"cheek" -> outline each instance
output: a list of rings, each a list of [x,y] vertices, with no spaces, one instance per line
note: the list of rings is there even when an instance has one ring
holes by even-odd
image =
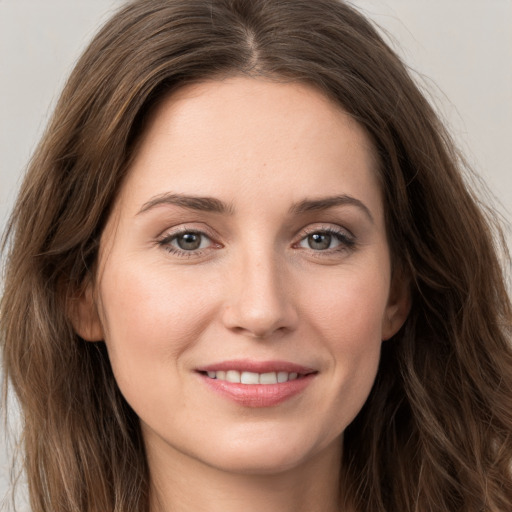
[[[194,281],[165,272],[156,266],[145,265],[143,273],[137,263],[118,261],[116,267],[107,268],[100,285],[100,308],[106,343],[114,372],[120,386],[127,375],[131,379],[144,374],[144,379],[157,379],[159,374],[153,370],[165,364],[169,370],[182,362],[181,354],[195,344],[210,321],[214,308],[210,298]]]
[[[363,385],[368,390],[375,376],[380,354],[382,339],[382,317],[385,304],[380,293],[368,289],[362,290],[358,284],[351,288],[349,284],[345,282],[345,287],[330,294],[330,301],[325,303],[318,313],[318,329],[325,343],[329,347],[333,361],[333,365],[344,385]]]
[[[371,344],[382,342],[382,326],[386,311],[389,291],[389,273],[379,271],[381,266],[364,265],[364,266],[348,266],[325,277],[314,276],[308,288],[308,293],[304,295],[305,311],[327,340],[337,340],[336,345],[342,345],[344,350],[354,354],[364,350],[367,343]]]
[[[366,272],[360,272],[353,268],[349,272],[344,271],[323,282],[318,280],[307,297],[309,323],[314,330],[313,334],[324,347],[328,347],[331,360],[329,367],[331,372],[330,379],[334,392],[324,406],[335,412],[336,420],[332,424],[346,426],[354,419],[366,400],[373,385],[379,364],[382,339],[382,320],[386,310],[389,281],[386,273],[373,272],[366,266]]]

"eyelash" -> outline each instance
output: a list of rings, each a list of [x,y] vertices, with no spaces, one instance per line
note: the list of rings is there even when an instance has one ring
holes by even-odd
[[[294,247],[298,246],[298,245],[309,237],[315,234],[329,235],[337,239],[339,243],[339,245],[333,248],[321,250],[316,250],[310,249],[316,256],[320,257],[323,255],[350,251],[354,249],[356,245],[356,237],[346,229],[338,229],[331,226],[316,226],[311,228],[306,228],[302,234],[299,242],[295,243]]]
[[[190,229],[185,226],[185,227],[171,233],[166,233],[164,236],[157,240],[157,245],[161,247],[171,254],[186,258],[202,256],[205,250],[207,250],[211,247],[187,251],[171,245],[172,242],[182,235],[189,234],[197,235],[201,237],[205,237],[208,239],[218,248],[222,247],[220,244],[213,242],[212,236],[209,235],[202,230],[196,229]]]
[[[330,226],[315,226],[317,227],[307,229],[302,232],[300,240],[293,244],[293,248],[309,250],[318,257],[335,253],[348,252],[354,249],[356,245],[356,239],[352,233],[345,229],[337,229]],[[188,250],[184,250],[170,244],[179,237],[186,234],[192,234],[209,239],[214,248],[222,248],[222,245],[213,241],[213,237],[201,230],[187,228],[186,226],[171,233],[167,233],[156,241],[158,245],[171,254],[186,258],[203,256],[204,252],[212,248],[211,246],[202,249]],[[328,235],[334,237],[340,244],[333,248],[329,248],[322,250],[309,249],[300,247],[300,244],[310,236],[315,234]]]

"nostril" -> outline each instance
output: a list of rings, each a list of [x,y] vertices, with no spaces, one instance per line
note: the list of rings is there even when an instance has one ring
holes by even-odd
[[[284,269],[271,262],[264,266],[259,262],[244,261],[244,266],[232,275],[240,277],[236,281],[230,280],[226,284],[226,301],[222,315],[222,320],[225,326],[233,332],[257,338],[267,338],[273,335],[286,333],[296,328],[298,319],[294,298],[284,281]]]

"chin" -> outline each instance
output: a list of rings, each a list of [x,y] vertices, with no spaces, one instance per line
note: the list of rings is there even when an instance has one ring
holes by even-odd
[[[260,434],[260,437],[252,436],[248,439],[235,439],[231,437],[227,443],[218,443],[214,452],[210,453],[208,457],[210,465],[228,472],[250,475],[271,475],[295,470],[307,465],[312,465],[313,461],[324,456],[339,456],[341,444],[341,436],[330,443],[312,444],[308,436],[288,436],[285,440],[270,436]]]
[[[275,446],[274,449],[270,449],[263,453],[260,451],[248,451],[248,453],[236,454],[227,454],[224,456],[217,454],[215,464],[217,468],[228,472],[249,475],[272,475],[289,471],[294,469],[300,466],[305,458],[295,453],[276,453]]]

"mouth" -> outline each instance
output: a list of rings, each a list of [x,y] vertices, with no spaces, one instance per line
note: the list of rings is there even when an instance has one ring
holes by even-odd
[[[301,378],[302,378],[307,374],[300,374],[296,372],[289,372],[283,371],[259,373],[249,371],[227,370],[228,371],[220,370],[218,371],[213,371],[201,372],[209,378],[229,382],[250,385],[269,385],[283,383]]]
[[[248,407],[268,407],[277,405],[299,394],[307,388],[317,374],[317,370],[292,363],[280,361],[262,362],[246,361],[228,361],[203,367],[196,370],[208,388],[241,405]]]

